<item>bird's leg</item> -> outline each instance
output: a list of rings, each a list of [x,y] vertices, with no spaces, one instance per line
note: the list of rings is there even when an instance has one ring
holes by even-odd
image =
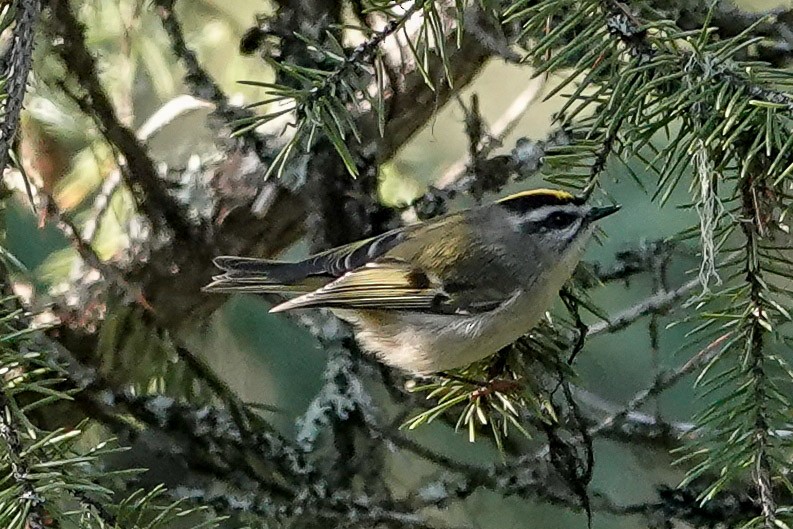
[[[507,393],[515,391],[522,388],[522,384],[519,380],[501,379],[491,379],[471,393],[471,400],[475,400],[480,398],[485,397],[497,392],[502,393]]]
[[[483,382],[466,377],[461,376],[446,372],[438,372],[437,375],[443,378],[455,381],[474,386],[481,386]]]
[[[498,351],[494,356],[492,362],[487,370],[487,381],[481,381],[466,377],[446,372],[439,372],[438,376],[473,386],[476,388],[471,394],[472,400],[487,396],[495,392],[507,393],[519,389],[522,385],[519,381],[505,378],[499,378],[505,371],[508,356],[511,346],[507,346]]]
[[[511,344],[499,350],[493,357],[493,359],[487,371],[488,380],[491,381],[497,378],[498,376],[503,374],[507,364],[508,355],[512,347]]]
[[[522,385],[519,381],[515,380],[496,378],[492,378],[486,381],[481,381],[445,372],[439,372],[438,376],[476,387],[471,393],[471,399],[473,400],[490,395],[495,392],[507,393],[519,389]]]
[[[507,365],[508,354],[513,346],[509,345],[498,351],[494,357],[492,362],[487,371],[488,381],[472,393],[471,398],[475,399],[487,396],[495,392],[506,393],[516,391],[522,387],[522,383],[514,379],[500,378],[505,372]]]

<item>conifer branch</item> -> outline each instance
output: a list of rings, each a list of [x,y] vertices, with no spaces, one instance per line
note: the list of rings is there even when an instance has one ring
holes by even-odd
[[[771,443],[769,438],[772,428],[768,410],[771,398],[769,390],[770,385],[765,346],[765,334],[770,327],[764,295],[766,289],[757,252],[761,244],[763,228],[761,224],[761,214],[757,206],[757,195],[763,192],[763,183],[754,172],[749,172],[740,185],[742,217],[741,227],[745,240],[745,280],[748,285],[748,304],[745,314],[744,332],[746,333],[746,368],[751,387],[751,399],[754,417],[752,436],[753,453],[751,471],[762,512],[764,529],[776,528],[776,505],[772,484]]]
[[[0,388],[0,440],[4,443],[5,453],[8,459],[10,475],[20,489],[20,493],[17,500],[25,506],[21,511],[26,512],[25,521],[30,529],[45,529],[46,514],[44,505],[45,501],[37,492],[29,477],[31,472],[31,465],[24,453],[25,451],[19,433],[23,427],[15,421],[10,399],[6,395],[5,381],[3,383],[4,387]]]
[[[632,412],[637,410],[652,398],[657,396],[674,385],[684,377],[702,368],[714,359],[722,350],[726,341],[730,338],[730,334],[724,334],[713,341],[690,359],[677,368],[659,376],[655,380],[650,386],[634,395],[622,410],[604,419],[588,430],[591,436],[599,435],[610,428],[616,423],[624,419]]]
[[[280,176],[297,147],[310,151],[317,131],[325,135],[341,158],[350,174],[357,176],[358,166],[347,144],[347,137],[351,135],[362,144],[362,136],[351,109],[355,107],[360,110],[362,100],[368,102],[371,111],[379,114],[377,118],[381,135],[385,114],[385,93],[384,65],[375,63],[382,43],[402,27],[416,13],[433,2],[414,2],[403,14],[388,22],[384,28],[375,32],[350,53],[346,53],[334,36],[328,33],[328,46],[332,49],[326,49],[318,43],[307,41],[306,46],[324,55],[326,62],[336,63],[332,70],[322,70],[269,61],[285,79],[284,84],[259,83],[251,80],[248,84],[269,88],[268,98],[250,107],[288,102],[289,106],[273,113],[238,120],[240,126],[235,133],[243,134],[251,131],[260,125],[285,114],[294,115],[294,133],[268,169],[268,176],[273,169]],[[370,97],[368,83],[372,79],[376,80],[375,95]],[[362,74],[367,79],[360,83],[351,77]],[[305,140],[309,144],[301,145]]]
[[[492,125],[486,132],[486,138],[475,138],[475,143],[483,139],[483,144],[478,148],[477,157],[482,160],[487,157],[493,149],[501,145],[502,140],[511,132],[525,114],[543,93],[547,80],[547,76],[541,75],[530,82],[524,90],[518,95],[504,112]],[[435,182],[434,187],[438,189],[445,189],[454,188],[468,171],[472,171],[477,179],[483,179],[484,175],[478,174],[482,171],[475,171],[473,165],[474,160],[462,158],[448,167],[440,178]]]
[[[616,332],[627,327],[639,319],[648,315],[662,313],[690,295],[699,285],[698,279],[694,279],[671,291],[658,293],[611,318],[607,321],[599,321],[589,326],[588,335],[593,336],[603,333],[609,333]]]
[[[43,189],[39,189],[38,194],[42,199],[46,213],[64,235],[83,261],[90,267],[101,273],[105,280],[119,288],[132,299],[138,301],[144,308],[148,305],[145,301],[139,288],[128,282],[121,271],[113,265],[104,262],[99,256],[89,242],[82,236],[79,228],[68,218],[63,214],[54,198]]]
[[[120,165],[128,185],[139,200],[150,221],[158,228],[170,227],[182,240],[201,240],[196,228],[186,215],[184,209],[168,191],[148,153],[132,131],[119,121],[110,99],[98,78],[96,62],[86,45],[84,27],[74,14],[69,0],[48,0],[53,14],[53,23],[62,40],[56,49],[67,70],[79,83],[86,94],[85,98],[78,96],[76,101],[84,113],[92,117],[107,140],[123,154],[124,160]]]
[[[157,0],[153,3],[158,7],[156,11],[169,38],[173,53],[182,63],[187,71],[185,81],[194,97],[211,102],[215,107],[215,111],[227,124],[239,119],[251,117],[250,112],[231,106],[227,96],[218,84],[200,64],[194,51],[189,48],[184,36],[182,25],[175,10],[176,0]]]
[[[169,39],[173,53],[182,63],[187,71],[185,81],[192,95],[199,99],[211,102],[214,106],[214,113],[220,120],[220,127],[231,128],[236,121],[253,119],[253,113],[248,109],[233,106],[222,89],[207,71],[202,67],[195,53],[188,45],[184,36],[183,28],[175,10],[176,0],[157,0],[155,4],[157,8],[156,12]],[[272,155],[266,145],[263,137],[251,131],[238,136],[256,154],[262,162],[267,163],[271,160]]]
[[[28,75],[32,65],[32,58],[36,25],[41,7],[40,0],[14,0],[6,2],[4,6],[0,6],[0,11],[6,11],[0,15],[0,22],[7,27],[6,19],[11,11],[14,17],[10,48],[3,60],[3,70],[0,75],[3,80],[3,93],[0,102],[0,110],[2,110],[2,119],[0,123],[0,179],[8,163],[8,152],[12,147],[16,137],[24,98],[27,86]]]

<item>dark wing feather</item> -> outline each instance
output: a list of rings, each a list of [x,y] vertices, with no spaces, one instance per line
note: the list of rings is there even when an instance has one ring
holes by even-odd
[[[440,287],[428,278],[424,272],[415,269],[406,263],[395,261],[386,261],[367,264],[350,272],[318,289],[283,303],[273,308],[270,312],[280,312],[297,308],[322,307],[381,310],[430,310],[435,303],[437,298],[445,296]]]
[[[319,307],[370,310],[407,310],[439,314],[472,314],[485,312],[495,309],[513,295],[459,287],[451,294],[445,290],[443,284],[423,271],[399,260],[384,260],[371,263],[352,271],[320,288],[274,307],[270,312],[280,312],[300,308]]]
[[[217,292],[226,292],[241,291],[267,293],[292,292],[309,292],[322,286],[352,270],[356,269],[381,256],[403,240],[405,232],[411,228],[404,228],[390,231],[375,237],[328,250],[298,262],[287,262],[252,258],[225,256],[217,257],[213,263],[225,273],[213,277],[213,281],[203,289],[206,291]]]
[[[288,282],[281,279],[291,273],[290,269],[293,263],[286,263],[261,259],[234,257],[218,257],[213,262],[225,273],[214,276],[212,282],[202,289],[208,292],[239,292],[262,293],[306,293],[321,287],[329,282],[329,278],[311,276]]]
[[[213,277],[213,281],[203,289],[206,291],[217,292],[226,292],[241,291],[267,293],[294,292],[309,292],[318,288],[354,269],[360,267],[382,255],[401,241],[404,237],[405,229],[396,229],[371,238],[328,250],[298,262],[288,262],[251,258],[227,256],[217,257],[213,263],[225,273]]]
[[[389,231],[377,236],[331,249],[309,257],[300,263],[306,275],[316,275],[325,274],[335,277],[340,277],[346,273],[361,267],[383,255],[405,239],[406,234],[414,230],[414,226]]]

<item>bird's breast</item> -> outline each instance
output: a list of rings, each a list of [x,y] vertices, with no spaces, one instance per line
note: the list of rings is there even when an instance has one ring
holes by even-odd
[[[335,311],[342,318],[352,323],[356,329],[357,338],[364,349],[374,353],[385,363],[416,374],[427,374],[461,367],[491,355],[528,331],[543,314],[547,304],[522,291],[517,291],[511,298],[494,310],[479,314],[461,315],[414,313],[403,311],[357,311],[347,310]]]

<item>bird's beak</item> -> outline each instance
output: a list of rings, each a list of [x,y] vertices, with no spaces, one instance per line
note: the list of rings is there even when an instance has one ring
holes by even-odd
[[[610,215],[620,210],[621,206],[619,205],[612,205],[610,206],[596,207],[592,207],[587,215],[587,219],[591,222],[601,219]]]

